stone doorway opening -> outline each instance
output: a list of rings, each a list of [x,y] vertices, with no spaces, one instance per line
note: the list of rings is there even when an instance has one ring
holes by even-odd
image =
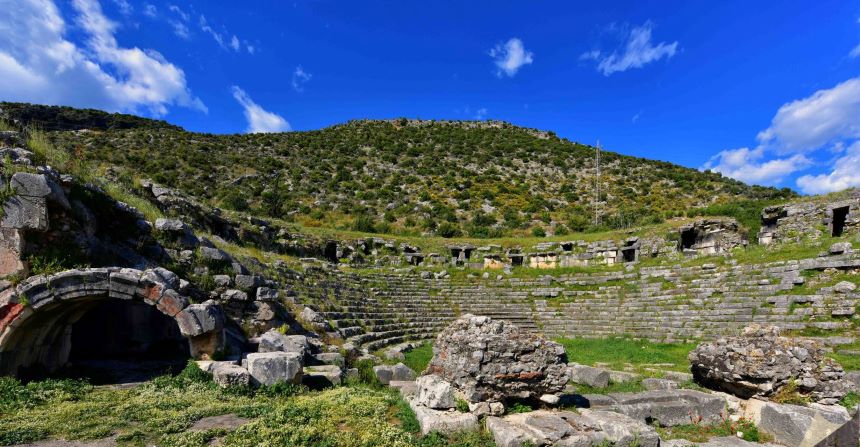
[[[696,243],[697,237],[697,233],[694,227],[681,231],[681,251],[692,249]]]
[[[68,360],[60,371],[61,375],[89,377],[94,383],[124,383],[145,381],[159,375],[180,372],[190,358],[190,348],[188,339],[182,335],[175,320],[154,307],[140,301],[102,300],[90,305],[70,327],[70,342]]]
[[[325,246],[324,251],[324,256],[327,261],[331,263],[338,263],[338,257],[337,253],[338,251],[338,246],[337,242],[332,241],[328,241]]]
[[[627,263],[631,262],[635,262],[637,259],[636,253],[638,249],[630,247],[632,248],[625,248],[621,250],[622,258],[623,262]]]
[[[849,211],[849,206],[834,208],[832,211],[832,237],[838,237],[843,235],[844,228]]]

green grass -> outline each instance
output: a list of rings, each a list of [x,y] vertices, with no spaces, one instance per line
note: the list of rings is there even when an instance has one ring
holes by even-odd
[[[404,353],[405,357],[404,364],[419,374],[426,369],[433,355],[432,344],[430,343],[425,343],[408,352]]]
[[[854,409],[860,402],[860,394],[852,391],[847,394],[840,400],[839,404],[846,408],[850,411]]]
[[[598,388],[587,385],[583,385],[579,384],[575,385],[576,390],[578,394],[605,394],[635,392],[641,392],[645,390],[640,381],[636,380],[621,382],[620,383],[610,382],[608,386],[603,388]]]
[[[478,431],[447,436],[421,436],[414,413],[395,390],[371,387],[361,384],[312,392],[293,385],[281,384],[254,390],[245,388],[221,389],[211,381],[211,376],[191,364],[176,377],[163,376],[131,389],[92,386],[83,381],[53,380],[23,385],[13,378],[0,378],[0,445],[34,442],[46,439],[62,439],[76,441],[95,440],[115,436],[120,445],[205,446],[215,438],[222,438],[222,445],[241,446],[278,445],[317,447],[411,446],[432,447],[491,447],[492,443],[485,432]],[[250,421],[234,431],[219,429],[191,433],[188,428],[200,418],[233,413]]]
[[[736,422],[729,420],[724,420],[720,422],[712,424],[706,424],[691,422],[691,424],[665,428],[659,426],[657,430],[663,440],[674,439],[685,439],[694,442],[706,442],[712,437],[719,437],[736,436],[738,432],[744,433],[741,439],[752,442],[768,442],[772,440],[772,437],[759,431],[758,427],[752,422],[746,419],[742,419]]]
[[[852,354],[846,354],[838,352],[828,353],[827,356],[832,358],[838,362],[847,371],[855,371],[860,370],[860,356]]]
[[[565,347],[569,361],[589,365],[597,363],[608,363],[612,369],[621,370],[627,364],[639,365],[646,364],[672,364],[661,369],[686,372],[690,370],[687,356],[691,350],[695,348],[696,344],[681,344],[657,343],[621,338],[598,339],[570,338],[561,338],[556,340]]]

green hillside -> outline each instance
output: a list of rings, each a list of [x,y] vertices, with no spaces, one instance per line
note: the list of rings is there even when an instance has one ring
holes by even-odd
[[[271,134],[219,135],[193,133],[155,121],[124,118],[90,132],[50,131],[50,136],[59,147],[86,160],[112,166],[108,173],[124,183],[147,177],[219,207],[297,222],[307,227],[325,227],[383,233],[484,237],[605,230],[660,222],[666,218],[690,214],[691,210],[733,202],[766,201],[796,196],[792,190],[752,186],[712,173],[604,151],[601,158],[601,201],[596,208],[594,148],[557,137],[554,133],[519,127],[504,122],[424,121],[401,119],[382,121],[359,120],[314,131]],[[80,117],[101,112],[71,109]],[[593,224],[594,208],[599,209],[600,223]],[[123,128],[117,122],[127,123],[132,128]]]

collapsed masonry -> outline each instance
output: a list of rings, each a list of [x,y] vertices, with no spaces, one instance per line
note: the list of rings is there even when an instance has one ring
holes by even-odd
[[[847,198],[830,202],[813,201],[769,206],[762,211],[762,226],[758,235],[760,243],[765,245],[775,243],[799,242],[805,239],[818,239],[822,237],[836,237],[856,233],[860,227],[860,216],[857,211],[860,206],[860,191],[850,191]]]

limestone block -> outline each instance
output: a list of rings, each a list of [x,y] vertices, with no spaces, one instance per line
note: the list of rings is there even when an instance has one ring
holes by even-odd
[[[479,427],[478,423],[478,419],[473,413],[465,413],[435,410],[418,404],[413,397],[408,400],[410,406],[416,415],[422,434],[426,435],[434,431],[443,434],[450,434],[459,432],[475,430]]]
[[[19,195],[8,198],[3,204],[3,216],[0,224],[3,228],[24,229],[40,231],[48,230],[49,226],[47,207],[47,203],[44,198],[24,196]]]
[[[221,294],[221,299],[227,301],[231,301],[244,302],[248,301],[248,294],[240,290],[232,289],[228,289]]]
[[[142,273],[138,270],[132,269],[123,269],[110,273],[110,295],[115,298],[126,299],[133,299],[139,289],[139,284]]]
[[[259,276],[251,275],[240,275],[235,275],[235,286],[239,289],[245,291],[252,291],[258,287],[262,284],[262,280]]]
[[[699,421],[708,423],[721,421],[726,404],[725,400],[717,396],[691,390],[656,390],[637,393],[615,393],[608,395],[616,401],[616,402],[608,408],[638,420],[645,421],[651,421],[665,427],[690,424]]]
[[[417,403],[426,407],[434,409],[446,410],[455,407],[454,391],[450,383],[435,375],[431,374],[419,377],[416,381],[416,385],[418,389],[417,398]]]
[[[578,364],[571,364],[570,367],[571,381],[578,384],[590,386],[596,388],[604,388],[609,385],[610,377],[610,373],[606,370]]]
[[[850,421],[850,417],[843,407],[833,407],[833,409],[812,408],[793,405],[785,405],[773,403],[766,403],[761,410],[761,419],[759,425],[760,429],[774,436],[774,440],[789,447],[810,447],[814,446],[845,424]]]
[[[226,288],[232,286],[232,278],[228,275],[214,275],[213,278],[216,287],[222,288]]]
[[[305,367],[303,372],[302,383],[313,389],[320,389],[339,385],[342,383],[343,371],[338,365],[320,365],[318,366],[311,366]]]
[[[213,375],[213,381],[222,387],[235,386],[248,386],[251,382],[251,378],[250,373],[246,369],[231,362],[213,362],[216,364],[212,366],[211,371]]]
[[[45,198],[52,194],[52,190],[48,183],[48,179],[45,175],[22,172],[18,172],[13,175],[10,184],[11,188],[19,195],[28,197]]]
[[[256,291],[256,299],[259,301],[269,302],[272,301],[277,301],[279,297],[279,294],[277,290],[266,287],[258,287]]]
[[[642,384],[645,389],[650,391],[653,390],[671,390],[679,388],[678,383],[674,381],[666,379],[652,378],[647,378],[642,380]]]
[[[248,354],[246,358],[247,364],[247,368],[255,384],[272,385],[279,382],[284,382],[296,384],[301,384],[303,370],[302,361],[298,354],[294,353],[278,352],[269,352],[265,353],[254,353]]]
[[[164,314],[172,317],[176,315],[188,306],[190,302],[187,297],[181,295],[173,289],[169,289],[164,291],[155,306]]]
[[[304,357],[309,348],[307,337],[303,335],[288,335],[282,334],[276,330],[272,329],[263,334],[260,338],[258,352],[292,352]]]

